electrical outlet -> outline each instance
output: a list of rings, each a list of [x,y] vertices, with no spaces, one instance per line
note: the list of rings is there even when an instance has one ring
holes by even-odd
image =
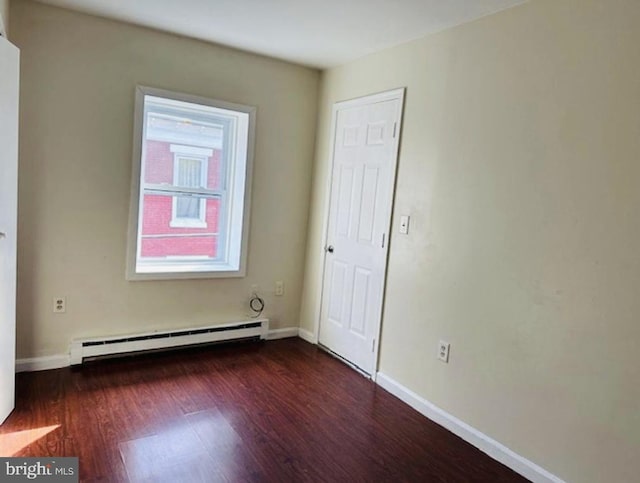
[[[65,313],[66,311],[66,297],[55,297],[53,300],[53,312],[56,313]]]
[[[284,282],[282,281],[276,281],[275,284],[275,295],[278,296],[283,296],[284,294]]]
[[[444,341],[439,341],[438,350],[438,359],[446,363],[448,363],[449,362],[450,344]]]

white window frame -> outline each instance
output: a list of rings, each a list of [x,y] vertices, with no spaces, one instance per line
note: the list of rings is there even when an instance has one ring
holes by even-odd
[[[249,237],[252,173],[254,150],[256,108],[197,96],[143,86],[137,86],[136,91],[133,149],[131,194],[128,239],[126,279],[131,281],[148,280],[243,277],[246,275],[247,250]],[[203,261],[198,257],[169,257],[156,261],[138,263],[141,245],[142,202],[145,191],[149,193],[149,185],[141,186],[141,176],[143,165],[145,100],[147,96],[208,106],[223,110],[227,116],[233,117],[234,111],[242,121],[236,122],[236,129],[230,137],[230,154],[229,159],[234,158],[225,168],[227,187],[221,219],[226,228],[223,241],[219,246],[225,247],[225,251],[214,260]],[[190,146],[180,146],[185,157],[204,156],[202,148]],[[152,185],[150,191],[162,193],[162,185]],[[180,150],[176,146],[175,157]],[[184,192],[191,191],[185,188]]]
[[[196,160],[201,163],[201,186],[206,187],[208,178],[208,167],[209,161],[213,154],[213,150],[211,149],[171,144],[170,149],[174,156],[173,163],[173,182],[176,186],[179,173],[179,164],[181,159]],[[207,228],[206,215],[206,210],[207,200],[202,197],[199,201],[199,216],[197,219],[193,218],[183,218],[177,216],[177,210],[178,198],[173,196],[172,203],[172,216],[169,224],[171,228]]]

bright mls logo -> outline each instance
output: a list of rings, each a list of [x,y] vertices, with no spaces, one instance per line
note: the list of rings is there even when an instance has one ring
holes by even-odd
[[[64,458],[0,458],[0,483],[6,483],[36,481],[44,481],[54,483],[78,483],[78,457],[66,457]]]

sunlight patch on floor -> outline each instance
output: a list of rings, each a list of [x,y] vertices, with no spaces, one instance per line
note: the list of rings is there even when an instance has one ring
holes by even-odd
[[[13,456],[21,450],[51,432],[59,428],[60,424],[44,427],[14,432],[10,433],[0,434],[0,457],[9,457]]]

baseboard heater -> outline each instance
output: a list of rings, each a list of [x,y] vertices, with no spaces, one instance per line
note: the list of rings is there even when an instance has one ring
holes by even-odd
[[[158,331],[129,335],[98,338],[78,339],[72,341],[70,348],[70,365],[81,365],[85,359],[103,356],[130,353],[151,350],[165,349],[193,345],[232,340],[253,338],[266,339],[269,323],[269,319],[257,319],[247,321],[203,327],[188,328],[168,331]]]

